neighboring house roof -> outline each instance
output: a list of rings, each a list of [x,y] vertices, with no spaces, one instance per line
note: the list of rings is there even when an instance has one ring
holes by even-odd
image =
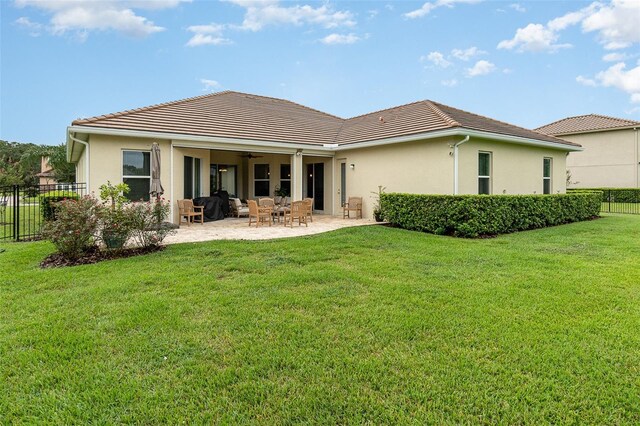
[[[334,144],[342,145],[458,128],[470,129],[537,140],[576,147],[580,145],[550,136],[426,100],[387,109],[347,119],[334,116],[287,100],[229,91],[215,93],[86,119],[75,120],[71,125],[78,126],[126,130],[159,132],[212,137],[223,137],[276,142],[302,143],[315,145]]]
[[[640,121],[629,120],[601,115],[593,114],[584,115],[565,118],[535,129],[536,131],[550,135],[559,135],[575,133],[579,133],[608,130],[640,126]]]

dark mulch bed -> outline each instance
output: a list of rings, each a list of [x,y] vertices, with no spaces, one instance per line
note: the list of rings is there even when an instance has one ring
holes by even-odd
[[[57,252],[48,256],[40,263],[40,268],[50,268],[94,264],[103,261],[130,257],[135,256],[143,255],[164,250],[166,246],[155,246],[143,248],[128,248],[116,250],[100,250],[96,245],[78,259],[68,259]]]

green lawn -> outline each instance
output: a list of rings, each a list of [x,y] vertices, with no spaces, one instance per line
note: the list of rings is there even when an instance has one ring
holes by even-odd
[[[21,238],[32,236],[38,234],[42,221],[39,205],[33,205],[31,206],[20,206],[19,229]],[[0,210],[0,239],[6,236],[13,236],[13,206],[9,206],[4,209]]]
[[[640,216],[609,216],[599,220],[479,240],[454,239],[382,227],[358,227],[306,238],[261,242],[215,242],[178,245],[149,256],[57,270],[40,270],[37,263],[53,249],[47,242],[1,244],[0,259],[0,423],[133,423],[376,424],[475,423],[532,424],[549,423],[640,424]]]

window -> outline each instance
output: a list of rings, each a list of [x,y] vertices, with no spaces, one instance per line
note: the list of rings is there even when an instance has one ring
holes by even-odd
[[[478,160],[478,194],[491,194],[491,153],[485,152],[479,152]]]
[[[270,196],[270,177],[269,164],[254,164],[254,196],[258,197],[263,196]]]
[[[551,194],[552,182],[552,158],[543,158],[543,194]]]
[[[280,188],[282,191],[286,191],[287,196],[291,195],[291,164],[280,164]]]
[[[123,178],[123,182],[129,186],[130,192],[126,195],[129,200],[136,201],[142,200],[147,201],[150,199],[150,184],[151,180],[150,163],[150,152],[140,151],[123,151],[123,168],[122,172]]]
[[[184,159],[184,193],[183,195],[185,199],[190,199],[202,196],[201,195],[201,162],[200,158],[185,156]]]

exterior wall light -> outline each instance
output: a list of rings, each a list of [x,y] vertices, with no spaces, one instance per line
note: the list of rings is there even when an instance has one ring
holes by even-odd
[[[350,164],[350,169],[353,170],[355,169],[355,164],[353,163]]]

